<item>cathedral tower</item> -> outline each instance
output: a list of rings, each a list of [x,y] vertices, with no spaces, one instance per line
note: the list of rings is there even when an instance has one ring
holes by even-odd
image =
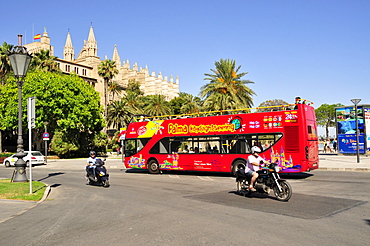
[[[74,48],[72,44],[71,36],[69,30],[68,32],[66,42],[64,48],[64,60],[69,61],[74,61],[75,54],[74,53]]]
[[[86,62],[87,58],[93,58],[91,57],[98,58],[97,53],[97,42],[96,42],[94,33],[93,28],[94,27],[90,26],[90,32],[89,30],[88,41],[84,40],[84,45],[79,54],[77,58],[76,57],[76,62]],[[87,59],[90,60],[92,59]]]

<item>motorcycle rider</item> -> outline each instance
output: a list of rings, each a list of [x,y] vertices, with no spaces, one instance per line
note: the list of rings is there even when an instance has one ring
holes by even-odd
[[[95,179],[96,179],[95,172],[95,168],[96,168],[95,164],[97,159],[96,154],[96,152],[94,151],[90,151],[90,156],[87,160],[86,173],[87,171],[87,179],[89,174],[93,176],[94,178]]]
[[[249,157],[248,155],[247,164],[245,170],[245,175],[246,173],[247,177],[251,179],[250,183],[249,188],[252,192],[255,192],[256,191],[254,187],[254,185],[258,177],[259,176],[257,172],[260,168],[260,165],[263,164],[268,164],[268,162],[263,159],[263,158],[259,156],[259,153],[261,153],[261,149],[257,146],[253,146],[251,149],[252,153]]]

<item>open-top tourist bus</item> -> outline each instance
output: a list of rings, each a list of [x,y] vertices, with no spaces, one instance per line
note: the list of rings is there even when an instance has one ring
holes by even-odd
[[[292,172],[305,172],[318,168],[318,139],[315,112],[311,102],[302,99],[299,103],[287,105],[259,108],[189,114],[176,116],[167,116],[155,117],[144,115],[138,115],[133,117],[126,130],[124,138],[124,165],[128,168],[146,169],[151,173],[158,173],[163,170],[218,172],[229,172],[234,174],[237,169],[246,165],[247,158],[251,153],[251,146],[259,146],[262,151],[261,156],[267,160],[278,163],[281,171],[285,173]]]

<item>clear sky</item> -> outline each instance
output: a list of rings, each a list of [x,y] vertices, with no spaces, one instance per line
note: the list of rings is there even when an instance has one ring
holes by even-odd
[[[242,78],[256,82],[249,85],[257,94],[254,98],[254,105],[258,106],[261,102],[272,99],[282,99],[292,104],[296,95],[313,101],[317,107],[324,103],[330,104],[339,103],[351,105],[350,99],[357,98],[362,99],[361,104],[370,104],[370,0],[198,0],[129,0],[80,1],[16,0],[9,2],[9,6],[3,6],[0,18],[0,41],[17,45],[17,34],[24,34],[26,44],[33,41],[33,35],[41,33],[46,26],[56,56],[63,58],[63,49],[68,31],[70,31],[76,55],[80,52],[84,42],[87,38],[91,22],[98,45],[98,56],[111,58],[116,44],[122,61],[129,59],[131,66],[136,62],[140,68],[148,66],[150,72],[162,72],[163,76],[178,75],[180,80],[180,90],[197,96],[202,85],[206,84],[204,73],[211,73],[215,62],[227,58],[236,60],[241,72],[249,72]]]

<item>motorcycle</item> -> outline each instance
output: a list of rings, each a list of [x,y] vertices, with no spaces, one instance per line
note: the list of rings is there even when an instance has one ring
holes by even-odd
[[[89,185],[100,185],[104,187],[108,187],[110,186],[109,181],[109,175],[107,172],[107,170],[104,165],[105,164],[105,160],[97,159],[94,165],[96,167],[94,168],[90,168],[88,165],[86,168],[87,175],[86,173],[87,180]],[[95,171],[95,175],[91,172]]]
[[[245,173],[245,170],[241,168],[237,170],[236,175],[237,188],[237,192],[242,195],[249,197],[253,193],[263,194],[268,195],[272,189],[278,201],[287,201],[291,198],[292,194],[292,190],[291,186],[287,181],[280,178],[279,173],[279,167],[277,163],[272,163],[267,165],[256,172],[259,174],[259,175],[255,183],[255,191],[250,190],[249,187],[250,180]]]

